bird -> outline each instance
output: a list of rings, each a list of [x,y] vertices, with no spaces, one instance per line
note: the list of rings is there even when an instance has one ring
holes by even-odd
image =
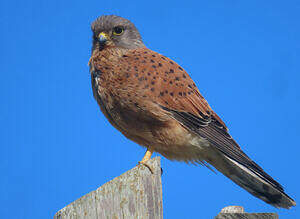
[[[229,133],[228,128],[218,115],[214,112],[208,103],[200,93],[195,83],[184,69],[171,59],[146,47],[139,32],[133,23],[127,19],[116,15],[102,15],[91,23],[92,36],[92,50],[89,64],[93,94],[101,110],[110,123],[127,138],[146,148],[146,152],[143,158],[139,163],[146,164],[151,157],[153,152],[157,152],[169,160],[179,161],[203,165],[212,168],[212,166],[245,190],[265,202],[277,208],[284,208],[288,209],[296,205],[295,201],[286,194],[282,186],[244,153],[238,144]]]

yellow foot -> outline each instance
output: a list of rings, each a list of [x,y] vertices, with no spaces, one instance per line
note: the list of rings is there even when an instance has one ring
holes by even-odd
[[[153,175],[154,171],[153,170],[148,164],[145,163],[149,160],[150,160],[151,157],[153,153],[153,150],[152,150],[148,148],[142,160],[139,162],[138,163],[143,165],[147,167]]]

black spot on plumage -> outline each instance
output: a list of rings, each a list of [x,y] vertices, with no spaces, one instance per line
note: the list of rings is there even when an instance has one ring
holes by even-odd
[[[186,78],[186,75],[185,74],[181,75],[184,77],[182,78]]]
[[[172,92],[169,94],[172,96],[174,96],[174,93]]]
[[[168,62],[173,65],[174,63],[171,61]]]
[[[181,71],[183,71],[183,70],[179,65],[178,69]]]
[[[153,85],[156,83],[153,81],[150,83]]]
[[[149,60],[153,63],[155,62],[153,59]]]
[[[160,63],[157,65],[160,67],[162,67],[162,64]]]
[[[154,65],[151,66],[154,68],[156,68],[156,66]]]
[[[166,101],[164,101],[167,106],[168,104],[168,102]]]
[[[164,92],[160,92],[160,96],[164,96]]]
[[[182,96],[182,92],[177,93],[181,96]]]
[[[168,82],[171,84],[173,84],[173,82],[171,81]]]
[[[157,57],[154,55],[152,55],[152,57]]]
[[[138,77],[139,76],[138,73],[135,73],[135,77]]]
[[[193,87],[189,84],[188,87],[191,88]]]
[[[178,81],[181,79],[179,77],[175,77],[175,80]]]
[[[153,93],[155,89],[153,88],[150,89]]]
[[[174,73],[174,70],[172,69],[171,68],[169,72],[171,73]]]

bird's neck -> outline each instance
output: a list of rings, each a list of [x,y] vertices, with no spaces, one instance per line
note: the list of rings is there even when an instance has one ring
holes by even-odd
[[[118,59],[127,53],[130,50],[116,47],[107,47],[101,50],[97,49],[95,49],[92,53],[92,57],[99,59],[99,58],[108,60],[115,61],[117,59]]]
[[[111,68],[113,64],[117,62],[119,58],[126,54],[129,51],[126,49],[121,49],[114,47],[110,48],[106,48],[102,50],[96,49],[93,50],[92,53],[91,57],[89,61],[89,66],[92,68],[100,69],[103,68]]]

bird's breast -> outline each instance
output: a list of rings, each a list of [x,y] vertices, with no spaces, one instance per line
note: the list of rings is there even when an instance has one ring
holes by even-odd
[[[167,104],[176,106],[181,103],[175,104],[176,100],[182,98],[186,95],[188,96],[190,87],[186,87],[187,91],[179,91],[174,88],[181,88],[180,79],[182,72],[179,68],[180,73],[176,74],[174,63],[163,58],[159,62],[154,60],[158,55],[154,53],[145,64],[138,53],[133,56],[127,55],[120,59],[116,62],[110,63],[109,59],[98,57],[92,62],[96,70],[92,75],[92,83],[94,95],[102,111],[112,125],[124,134],[128,138],[141,145],[152,148],[166,157],[172,159],[187,161],[192,161],[201,158],[199,154],[203,149],[207,148],[207,142],[203,139],[197,137],[193,134],[171,115],[171,113],[163,109],[162,105]],[[159,70],[162,66],[166,67],[163,75],[159,75]],[[188,76],[184,75],[181,80],[187,80]],[[179,96],[174,97],[178,92]]]

